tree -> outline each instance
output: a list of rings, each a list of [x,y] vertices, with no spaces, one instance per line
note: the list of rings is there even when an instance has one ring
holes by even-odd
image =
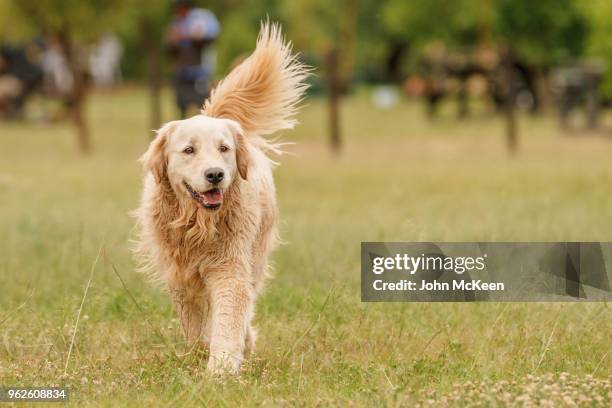
[[[433,41],[440,41],[450,48],[463,48],[467,46],[472,46],[481,41],[488,33],[486,32],[490,24],[491,16],[490,2],[485,0],[457,0],[453,1],[437,0],[413,0],[409,2],[401,0],[389,0],[382,5],[381,16],[382,22],[388,32],[395,37],[400,37],[410,42],[416,49]]]
[[[583,54],[588,31],[588,22],[574,0],[541,0],[536,2],[529,0],[496,0],[494,12],[494,33],[498,42],[511,43],[517,54],[517,58],[534,66],[546,68],[568,58],[574,58]]]
[[[552,66],[570,58],[575,58],[583,54],[588,27],[585,17],[577,7],[577,2],[573,0],[544,0],[536,2],[525,0],[496,0],[493,24],[495,37],[502,51],[503,68],[505,72],[507,92],[505,105],[506,109],[508,144],[512,153],[517,149],[517,134],[514,107],[516,74],[511,71],[515,61],[521,61],[531,69],[537,105],[541,107],[549,105],[548,86],[546,86],[546,74]]]
[[[612,23],[612,2],[605,0],[591,0],[591,1],[578,3],[588,22],[589,34],[586,40],[586,48],[585,53],[588,57],[601,59],[605,66],[605,72],[602,89],[605,96],[611,99],[612,95]]]
[[[360,1],[356,0],[346,0],[334,2],[319,0],[298,0],[286,5],[285,14],[290,22],[291,36],[298,48],[310,50],[316,54],[323,63],[324,71],[329,99],[329,117],[330,145],[334,153],[339,153],[342,145],[340,110],[341,95],[346,91],[352,78],[355,59],[355,45],[357,37]]]
[[[53,37],[57,40],[73,80],[73,85],[66,102],[70,110],[70,115],[77,129],[78,145],[81,151],[85,153],[91,150],[90,133],[85,113],[85,104],[88,91],[87,83],[85,47],[86,43],[96,39],[98,35],[111,26],[110,22],[115,18],[119,0],[13,0],[13,6],[17,12],[16,17],[31,30]]]
[[[443,0],[414,0],[407,2],[400,0],[390,0],[383,4],[382,21],[386,28],[392,35],[401,37],[410,43],[415,50],[423,49],[425,44],[440,40],[449,50],[471,51],[482,45],[496,48],[500,58],[501,84],[504,90],[508,145],[511,151],[516,150],[518,143],[514,104],[517,78],[515,66],[519,63],[526,68],[536,97],[536,106],[546,105],[550,99],[547,94],[546,78],[549,68],[564,60],[580,56],[584,51],[589,25],[576,0],[458,0],[450,2]],[[417,52],[414,57],[419,57]]]
[[[121,18],[120,29],[126,37],[135,41],[141,49],[145,61],[147,84],[149,92],[150,113],[149,122],[150,130],[157,129],[162,125],[162,110],[161,95],[164,82],[163,78],[164,52],[164,35],[173,14],[168,0],[129,0],[123,3],[123,14]],[[154,137],[154,133],[149,132],[150,137]]]
[[[121,17],[120,30],[127,40],[137,43],[137,51],[145,62],[145,69],[150,98],[150,129],[157,129],[162,123],[161,96],[164,80],[166,56],[165,36],[174,14],[171,2],[167,0],[125,0],[122,4],[123,12]],[[218,52],[218,71],[223,72],[229,68],[238,56],[252,50],[261,16],[266,15],[266,10],[273,8],[268,1],[263,0],[248,2],[244,0],[214,0],[204,1],[200,0],[193,3],[195,7],[202,7],[210,9],[222,20],[222,35],[214,46]],[[155,136],[150,132],[151,137]]]
[[[21,24],[21,14],[14,1],[0,1],[0,41],[18,41],[31,38],[32,36],[37,34],[33,27],[27,24]]]

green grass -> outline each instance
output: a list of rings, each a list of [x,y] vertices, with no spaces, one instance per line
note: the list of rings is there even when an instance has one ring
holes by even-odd
[[[133,222],[128,213],[139,201],[141,170],[136,160],[147,146],[147,103],[144,92],[135,89],[94,96],[90,106],[95,152],[87,158],[79,155],[70,125],[0,124],[0,386],[69,385],[74,406],[305,405],[410,405],[420,400],[446,404],[456,390],[465,390],[466,398],[454,400],[457,405],[486,401],[490,405],[506,403],[468,397],[475,383],[491,394],[492,384],[517,383],[510,391],[511,399],[525,392],[521,385],[564,372],[575,378],[609,381],[612,372],[609,352],[612,333],[612,316],[608,304],[361,304],[359,290],[359,241],[389,240],[406,241],[515,241],[612,240],[612,142],[602,135],[561,136],[552,118],[520,117],[521,155],[511,158],[505,152],[501,119],[485,113],[461,123],[448,114],[435,123],[424,120],[422,107],[407,102],[389,111],[375,111],[363,95],[349,99],[344,106],[345,152],[335,159],[325,145],[325,104],[312,99],[301,115],[303,124],[282,138],[297,141],[276,171],[284,244],[273,255],[276,276],[257,306],[259,337],[255,355],[239,379],[216,383],[206,378],[204,360],[183,345],[179,325],[168,299],[136,273],[128,242]],[[72,352],[69,356],[75,321],[92,268],[93,280],[84,303]],[[594,388],[606,406],[611,400],[609,383]],[[125,282],[126,291],[113,267]]]

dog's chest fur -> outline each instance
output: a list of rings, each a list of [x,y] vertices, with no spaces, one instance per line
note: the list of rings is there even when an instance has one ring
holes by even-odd
[[[176,269],[189,276],[195,273],[205,274],[207,270],[224,267],[231,259],[243,259],[244,252],[249,252],[253,244],[254,237],[252,232],[258,229],[258,221],[260,217],[259,206],[249,206],[245,203],[253,194],[245,183],[233,185],[228,192],[222,209],[215,212],[201,208],[191,202],[186,207],[182,207],[173,191],[164,191],[162,201],[158,209],[152,212],[152,216],[157,238],[162,242],[160,247],[165,249],[167,258]]]

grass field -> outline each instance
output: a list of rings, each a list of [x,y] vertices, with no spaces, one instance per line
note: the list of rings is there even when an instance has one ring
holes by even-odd
[[[133,222],[128,213],[137,206],[142,172],[136,160],[146,147],[147,105],[144,92],[135,89],[94,96],[90,106],[95,152],[87,158],[79,155],[70,125],[0,124],[0,386],[70,386],[73,406],[224,406],[249,405],[348,406],[474,405],[493,406],[538,404],[608,406],[612,401],[611,376],[612,313],[608,304],[361,304],[359,290],[359,241],[473,241],[612,240],[612,139],[602,135],[561,136],[552,118],[521,118],[521,155],[510,159],[504,150],[502,120],[485,113],[461,123],[448,114],[433,124],[424,120],[421,107],[407,102],[389,111],[373,111],[366,97],[353,97],[344,105],[345,149],[342,156],[334,159],[325,145],[325,108],[321,101],[311,100],[301,115],[302,125],[283,139],[296,142],[276,172],[284,243],[273,256],[276,272],[257,308],[258,342],[255,355],[239,379],[217,383],[206,377],[203,357],[188,352],[168,298],[137,275],[128,244]]]

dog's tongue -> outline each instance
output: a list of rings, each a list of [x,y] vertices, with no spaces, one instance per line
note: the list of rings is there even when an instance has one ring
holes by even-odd
[[[202,194],[207,204],[213,205],[221,203],[223,199],[223,195],[221,191],[218,189],[212,189],[214,190],[210,190],[203,193]]]

